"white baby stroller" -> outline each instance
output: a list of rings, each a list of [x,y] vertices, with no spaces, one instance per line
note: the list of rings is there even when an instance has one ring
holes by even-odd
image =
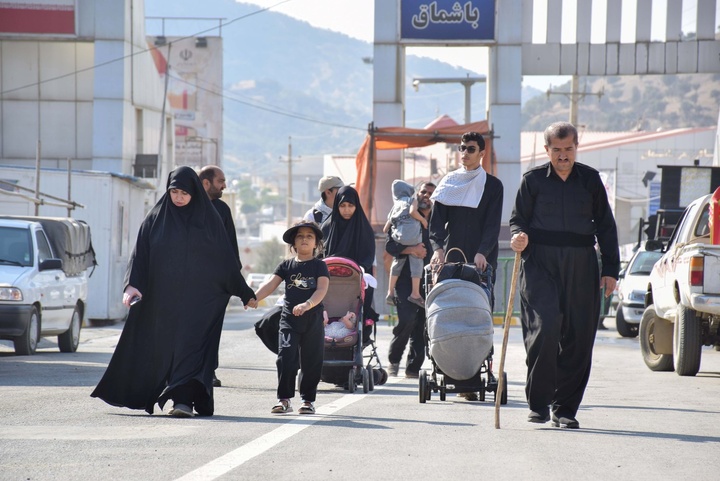
[[[422,370],[419,375],[419,400],[421,404],[431,399],[431,392],[439,392],[441,401],[446,400],[446,393],[477,393],[479,401],[484,401],[486,392],[497,394],[498,381],[492,372],[493,336],[492,291],[492,268],[489,264],[484,272],[479,272],[474,265],[466,263],[445,263],[440,266],[427,266],[425,272],[428,293],[426,299],[426,324],[427,354],[432,364],[432,372]],[[506,390],[502,393],[501,404],[507,404]]]

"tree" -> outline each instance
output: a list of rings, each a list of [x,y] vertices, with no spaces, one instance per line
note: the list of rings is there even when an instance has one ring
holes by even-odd
[[[257,263],[253,270],[256,272],[261,272],[270,273],[274,272],[277,266],[285,257],[285,245],[281,243],[276,239],[273,239],[268,241],[264,241],[257,250]]]

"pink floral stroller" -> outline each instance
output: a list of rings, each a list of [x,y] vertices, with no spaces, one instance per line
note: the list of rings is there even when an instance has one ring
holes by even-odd
[[[336,322],[349,311],[355,314],[357,321],[355,330],[338,338],[326,337],[321,381],[347,387],[350,392],[354,392],[357,386],[362,385],[364,394],[373,390],[375,385],[382,385],[388,380],[387,372],[382,368],[375,344],[375,322],[371,319],[365,319],[362,310],[365,288],[362,269],[352,260],[340,257],[330,257],[323,259],[328,267],[330,279],[328,291],[323,301],[329,320],[328,324]],[[363,352],[368,346],[370,353],[364,357]]]

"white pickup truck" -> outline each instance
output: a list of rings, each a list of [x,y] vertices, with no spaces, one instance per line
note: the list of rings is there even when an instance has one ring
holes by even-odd
[[[709,215],[711,194],[695,200],[684,211],[666,246],[658,241],[647,241],[646,250],[662,249],[663,254],[652,269],[645,298],[645,309],[640,323],[639,332],[642,355],[647,366],[654,371],[674,371],[681,376],[693,376],[699,371],[702,350],[702,346],[720,346],[720,245],[710,245]]]
[[[0,339],[13,340],[16,355],[30,355],[35,353],[40,337],[57,336],[59,349],[63,352],[73,352],[77,350],[87,300],[88,284],[87,268],[96,265],[88,224],[69,218],[24,217],[0,216]]]

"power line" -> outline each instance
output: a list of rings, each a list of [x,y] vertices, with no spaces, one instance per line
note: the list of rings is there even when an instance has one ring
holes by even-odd
[[[363,127],[352,126],[334,123],[308,117],[298,113],[282,110],[278,107],[267,103],[255,100],[253,101],[264,103],[267,107],[259,105],[233,97],[225,93],[224,88],[219,92],[215,90],[198,85],[176,76],[170,75],[173,79],[192,86],[199,89],[221,97],[228,100],[235,102],[260,110],[280,115],[323,125],[340,128],[364,131],[368,130]]]

